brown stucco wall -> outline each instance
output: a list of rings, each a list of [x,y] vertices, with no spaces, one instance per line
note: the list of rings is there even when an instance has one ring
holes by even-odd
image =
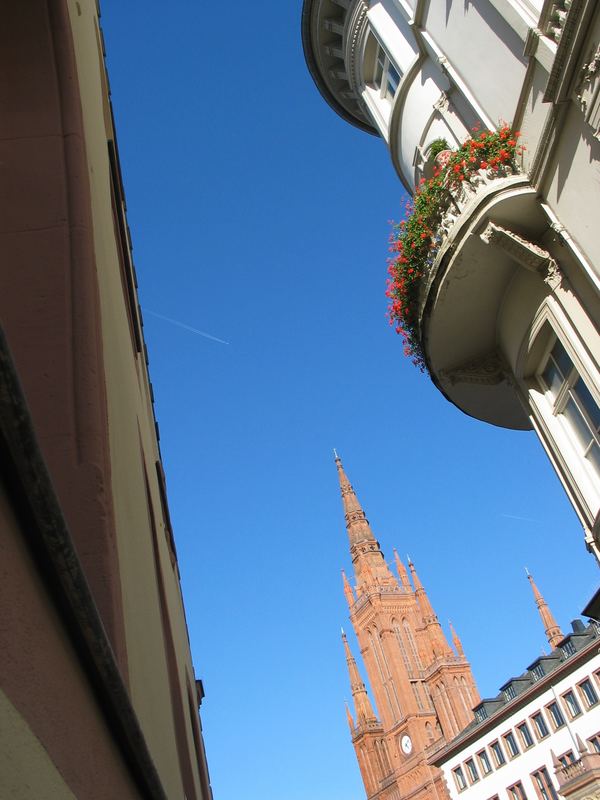
[[[62,615],[41,579],[39,569],[30,553],[26,534],[15,517],[4,483],[0,483],[0,605],[3,614],[0,629],[0,676],[4,702],[11,711],[10,716],[2,716],[4,735],[14,743],[16,737],[23,743],[16,756],[26,769],[21,771],[13,758],[10,772],[0,772],[0,797],[17,797],[33,781],[33,772],[53,785],[63,783],[76,797],[88,800],[127,799],[140,797],[106,722],[81,663],[81,654],[76,652],[66,630]],[[45,793],[37,796],[51,799],[64,795]],[[39,752],[42,748],[48,757],[40,763]],[[30,757],[39,772],[28,767]],[[70,797],[65,787],[64,796]]]
[[[148,758],[168,797],[207,798],[211,792],[197,716],[187,694],[194,676],[168,512],[161,491],[160,458],[132,270],[114,132],[95,0],[33,0],[6,8],[0,38],[0,158],[3,190],[0,196],[0,242],[6,267],[0,271],[0,315],[31,414],[32,422],[87,584],[114,652]],[[30,725],[30,741],[39,740],[65,782],[78,797],[135,797],[113,733],[83,668],[86,655],[65,635],[65,609],[51,605],[57,599],[45,594],[45,569],[31,559],[24,528],[13,521],[4,566],[21,579],[4,584],[2,599],[18,598],[19,607],[7,617],[0,680],[17,726]],[[81,766],[87,748],[89,765]]]

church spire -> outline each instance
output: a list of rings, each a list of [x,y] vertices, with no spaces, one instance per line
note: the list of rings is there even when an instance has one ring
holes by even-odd
[[[412,592],[412,588],[408,574],[404,565],[399,557],[397,552],[395,548],[393,549],[394,555],[396,568],[402,589],[407,592]]]
[[[369,722],[377,722],[377,719],[368,696],[365,685],[360,676],[356,662],[351,652],[345,633],[342,628],[342,639],[345,651],[352,693],[356,715],[357,725],[361,725]]]
[[[356,578],[356,593],[359,594],[372,588],[376,589],[378,585],[397,589],[397,582],[386,564],[378,543],[373,534],[367,519],[350,482],[344,471],[340,457],[334,449],[335,459],[343,504],[351,554]]]
[[[537,587],[532,576],[526,568],[526,573],[532,589],[537,607],[544,626],[546,635],[549,643],[552,648],[556,647],[564,637],[562,632],[551,612],[546,602]]]
[[[344,510],[347,530],[351,546],[363,540],[371,540],[375,542],[375,538],[370,528],[368,521],[351,484],[344,471],[340,457],[334,449],[335,458]]]

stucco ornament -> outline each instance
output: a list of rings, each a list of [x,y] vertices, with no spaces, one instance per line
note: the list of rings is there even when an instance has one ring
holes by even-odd
[[[512,231],[490,221],[480,236],[481,240],[487,244],[499,247],[517,263],[526,269],[540,274],[545,282],[553,288],[560,282],[561,273],[557,263],[550,253],[534,243],[527,240]]]
[[[484,355],[470,360],[452,369],[440,371],[441,377],[453,385],[464,383],[480,385],[496,385],[509,378],[509,371],[505,361],[496,349]]]
[[[576,89],[577,100],[584,114],[585,120],[593,128],[593,136],[600,141],[600,45],[597,45],[589,61],[583,65],[578,83]]]

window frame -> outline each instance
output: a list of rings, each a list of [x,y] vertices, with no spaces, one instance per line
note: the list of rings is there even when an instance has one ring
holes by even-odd
[[[598,691],[593,682],[590,676],[587,676],[576,684],[586,711],[598,705],[599,699]],[[593,703],[590,703],[583,687],[587,683],[596,699]]]
[[[521,753],[514,731],[512,729],[503,734],[501,737],[505,744],[505,750],[507,751],[510,761],[522,754]],[[509,740],[512,740],[516,749],[516,753],[513,753],[511,748],[509,744]]]
[[[570,720],[576,719],[578,717],[583,713],[582,709],[576,694],[575,687],[572,687],[562,694],[561,697],[568,716]],[[571,696],[577,710],[573,711],[567,698]]]
[[[557,700],[553,700],[545,706],[553,731],[559,730],[566,725],[566,720],[561,708]],[[554,709],[557,713],[555,717],[552,709]],[[558,717],[558,723],[556,717]]]
[[[523,751],[527,750],[535,745],[535,741],[532,734],[526,719],[515,726],[515,728],[521,740],[521,746]],[[526,730],[530,741],[527,742],[523,734],[523,729]]]
[[[457,789],[459,793],[464,791],[468,788],[468,784],[465,777],[462,767],[462,765],[458,765],[458,766],[452,769],[452,772]]]
[[[529,774],[530,776],[534,790],[540,800],[559,800],[557,790],[553,783],[546,766],[543,765]],[[545,784],[544,788],[540,788],[537,777],[539,775],[541,775]],[[549,793],[545,790],[550,789]]]
[[[483,749],[477,752],[476,755],[481,769],[482,777],[484,777],[491,774],[494,769],[492,765],[492,762],[487,751],[487,748],[483,748]],[[486,764],[489,769],[484,769]]]
[[[541,360],[535,374],[553,415],[563,427],[586,468],[598,482],[600,478],[600,466],[596,468],[587,456],[595,445],[600,451],[600,431],[596,429],[587,409],[575,388],[580,379],[600,412],[600,405],[594,396],[594,391],[590,387],[578,368],[569,348],[557,334],[554,330],[547,344],[544,356]],[[590,440],[585,447],[580,440],[574,426],[565,412],[569,401],[572,401],[582,420],[588,428]],[[556,393],[548,383],[544,375],[552,360],[562,380]],[[553,354],[557,344],[561,347],[570,365],[566,373]]]
[[[593,473],[593,465],[582,457],[572,434],[552,412],[552,407],[537,376],[544,369],[547,357],[556,338],[560,340],[596,403],[600,406],[600,371],[589,354],[589,344],[585,344],[554,296],[549,295],[540,307],[533,320],[527,336],[522,341],[515,369],[515,374],[529,402],[531,422],[547,452],[586,532],[587,543],[593,542],[593,531],[598,529],[600,522],[600,477]]]
[[[479,781],[481,776],[480,776],[476,765],[474,755],[464,762],[469,780],[470,785],[473,785]]]
[[[518,780],[513,784],[507,787],[507,793],[509,797],[509,800],[528,800],[527,795],[525,791],[521,780]],[[514,791],[514,795],[510,793]]]
[[[587,742],[590,746],[593,752],[600,753],[600,731],[587,738]]]
[[[489,748],[493,754],[493,759],[495,762],[496,769],[499,769],[504,766],[507,762],[506,756],[503,751],[501,743],[498,738],[489,744]],[[498,756],[498,753],[494,747],[494,745],[497,745],[501,756],[501,760]]]
[[[531,720],[536,737],[540,741],[546,738],[550,735],[550,729],[545,719],[542,709],[531,715],[529,719]],[[541,733],[538,727],[537,719],[540,719],[544,728],[546,732],[545,733]]]

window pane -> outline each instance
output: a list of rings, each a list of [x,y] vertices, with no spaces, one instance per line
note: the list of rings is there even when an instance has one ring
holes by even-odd
[[[380,47],[377,54],[377,59],[374,78],[374,85],[378,88],[382,87],[381,86],[383,74],[384,69],[385,57]]]
[[[392,98],[394,97],[399,85],[400,79],[399,73],[390,62],[388,69],[387,87],[388,95]]]
[[[551,358],[549,360],[542,374],[543,380],[554,397],[557,395],[564,381],[560,373]]]
[[[561,342],[557,339],[551,353],[552,356],[564,378],[567,378],[573,366],[572,362]]]
[[[589,427],[571,395],[570,396],[563,413],[565,417],[569,422],[578,441],[583,448],[587,448],[593,438]]]
[[[600,427],[600,409],[594,400],[586,385],[580,376],[574,386],[574,390],[579,400],[581,405],[590,419],[595,430],[598,431]]]
[[[581,685],[581,689],[585,696],[587,702],[589,706],[595,705],[599,701],[595,690],[589,679],[586,679]]]

